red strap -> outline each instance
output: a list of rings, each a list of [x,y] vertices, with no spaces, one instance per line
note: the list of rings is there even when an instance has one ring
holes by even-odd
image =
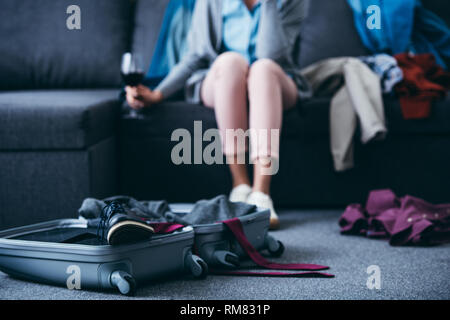
[[[285,277],[308,278],[316,277],[321,278],[331,278],[335,276],[327,273],[312,271],[306,272],[261,272],[239,271],[231,271],[211,270],[211,274],[222,275],[247,276],[264,277]]]
[[[154,223],[147,223],[152,227],[153,227],[155,234],[164,234],[171,233],[177,230],[184,228],[184,226],[180,224],[171,223],[163,222],[156,222]]]
[[[222,222],[228,227],[235,237],[243,249],[256,264],[267,269],[290,270],[303,270],[316,271],[329,269],[329,267],[315,264],[283,264],[271,262],[265,259],[251,244],[246,237],[241,222],[238,218],[235,218]],[[289,273],[277,272],[267,272],[263,273],[232,271],[216,271],[213,273],[253,276],[271,276],[294,277],[334,277],[334,275],[326,273],[316,272]]]

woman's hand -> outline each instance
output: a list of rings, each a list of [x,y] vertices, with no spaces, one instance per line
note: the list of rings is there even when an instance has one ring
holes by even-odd
[[[126,89],[126,98],[128,103],[130,107],[136,110],[161,102],[163,99],[161,91],[153,91],[149,89],[149,88],[141,84],[135,87],[126,86],[125,91]]]

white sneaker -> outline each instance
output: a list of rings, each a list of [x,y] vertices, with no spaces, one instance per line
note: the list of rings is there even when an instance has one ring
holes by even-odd
[[[232,202],[246,202],[248,197],[251,193],[252,189],[249,185],[245,184],[241,184],[232,189],[232,190],[229,196],[229,200]]]
[[[273,202],[270,196],[261,192],[257,191],[251,193],[248,197],[246,202],[250,204],[256,205],[257,207],[270,209],[270,229],[275,230],[273,229],[278,229],[280,226],[279,218],[274,209]]]

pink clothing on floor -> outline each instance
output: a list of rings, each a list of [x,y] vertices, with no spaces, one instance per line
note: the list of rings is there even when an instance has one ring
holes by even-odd
[[[226,52],[218,57],[212,66],[202,85],[201,94],[203,103],[208,107],[214,108],[218,125],[222,139],[223,153],[228,156],[243,154],[247,149],[245,144],[238,143],[237,139],[227,139],[227,129],[241,129],[245,131],[251,129],[250,139],[251,147],[251,160],[262,158],[279,158],[279,131],[281,127],[283,110],[294,107],[298,98],[298,89],[294,81],[274,61],[267,59],[258,60],[250,66],[244,57],[235,52]],[[278,135],[271,136],[272,130],[278,130]]]
[[[434,245],[450,242],[450,204],[446,204],[434,205],[423,200],[409,195],[399,198],[389,189],[371,191],[365,208],[359,204],[353,204],[347,207],[340,219],[339,224],[341,228],[341,233],[346,234],[363,235],[374,238],[388,238],[391,245],[397,246],[402,245]]]

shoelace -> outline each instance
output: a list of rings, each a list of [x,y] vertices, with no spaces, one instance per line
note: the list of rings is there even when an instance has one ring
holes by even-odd
[[[105,232],[107,228],[107,224],[111,217],[118,213],[126,213],[125,210],[121,204],[117,201],[112,201],[112,202],[106,205],[102,210],[102,212],[100,216],[100,221],[97,227],[97,236],[100,240],[104,241],[105,239]]]

